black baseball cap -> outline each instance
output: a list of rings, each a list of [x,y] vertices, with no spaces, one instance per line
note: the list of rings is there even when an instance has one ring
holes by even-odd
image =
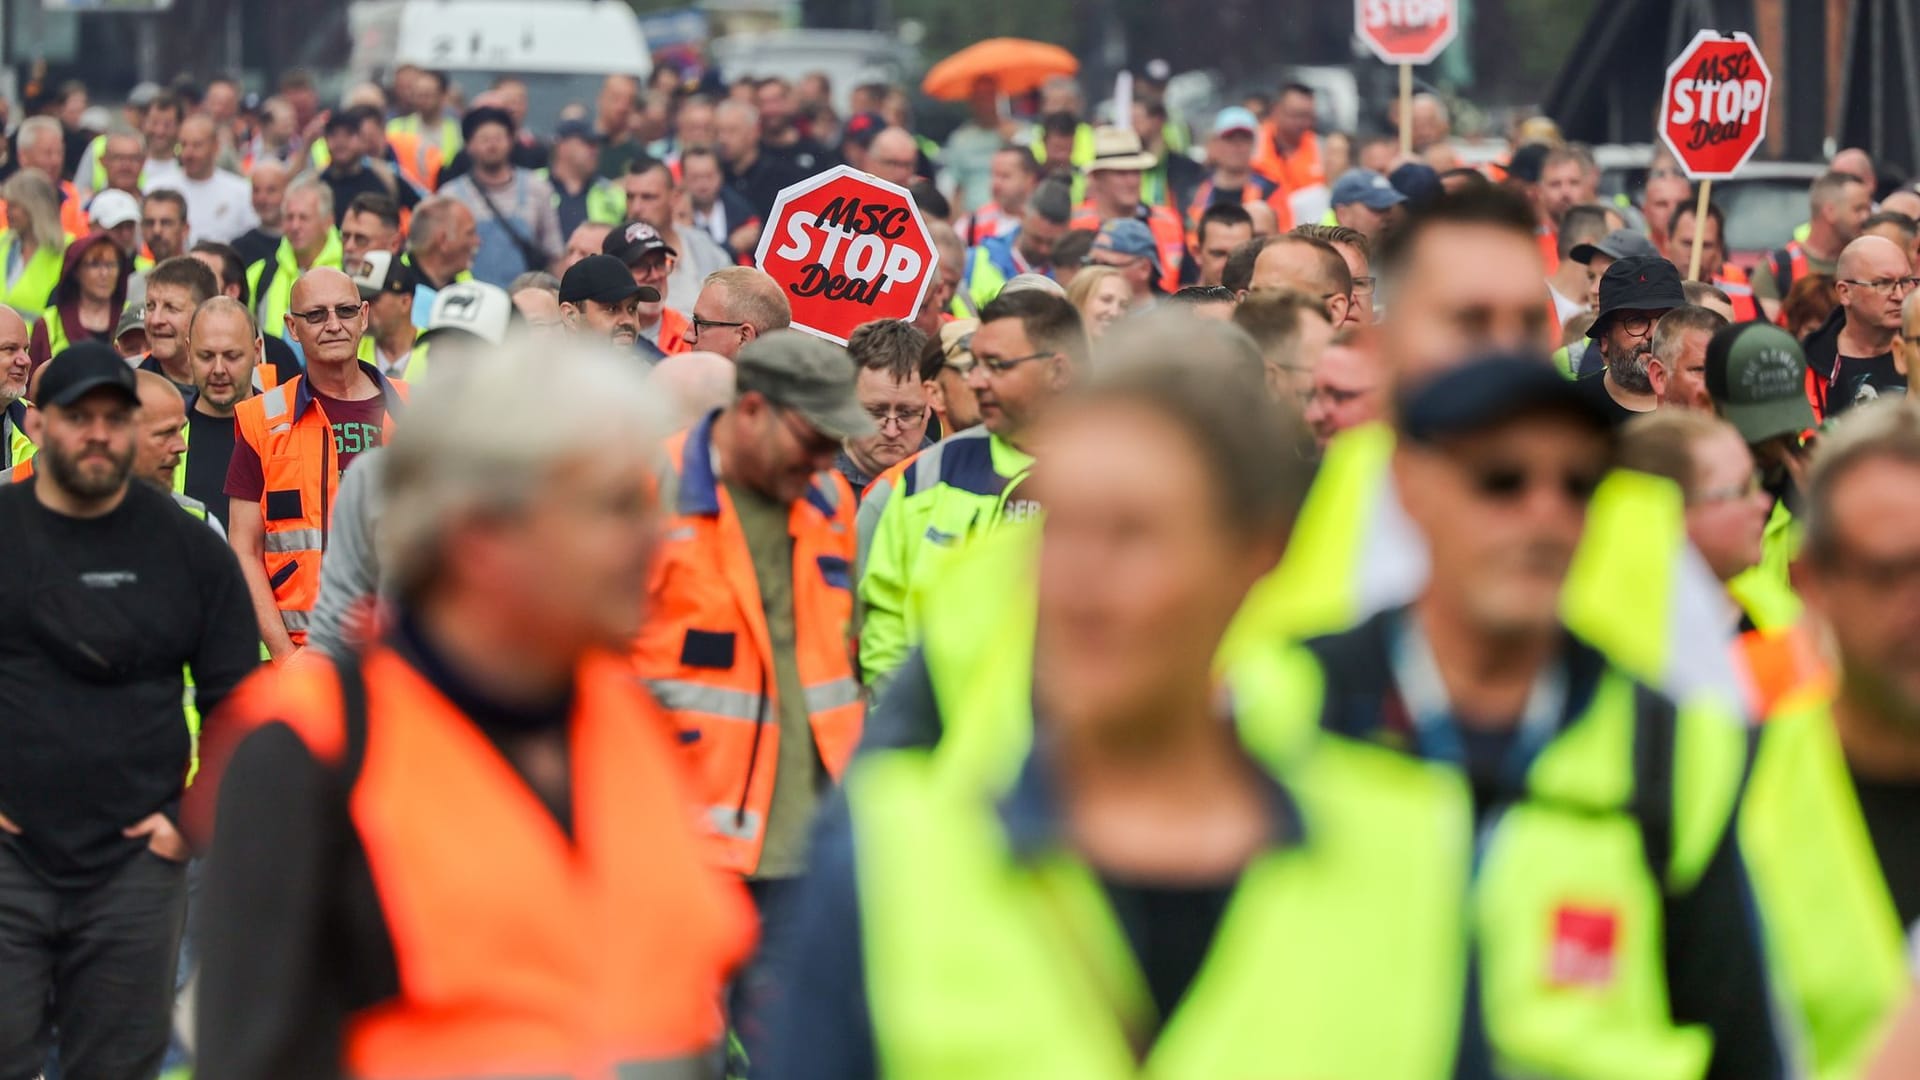
[[[1599,283],[1599,308],[1588,338],[1598,340],[1604,333],[1611,314],[1620,310],[1667,311],[1687,305],[1678,270],[1667,259],[1656,256],[1631,256],[1616,261],[1610,265]]]
[[[1538,183],[1550,148],[1542,143],[1527,143],[1518,148],[1511,154],[1507,167],[1508,176],[1515,180],[1527,183]]]
[[[597,145],[604,144],[605,137],[590,123],[583,119],[568,119],[560,122],[555,128],[554,137],[555,142],[570,138],[577,139]]]
[[[626,265],[610,255],[586,256],[567,270],[560,285],[559,300],[564,303],[577,304],[590,300],[604,304],[620,303],[638,294],[645,301],[659,301],[659,292],[651,287],[637,285]]]
[[[1613,429],[1609,418],[1594,399],[1583,393],[1544,357],[1503,354],[1473,360],[1413,385],[1399,400],[1400,431],[1413,443],[1431,444],[1484,431],[1520,416],[1548,412],[1564,414],[1586,428],[1611,435]]]
[[[874,112],[855,113],[848,119],[842,131],[842,145],[850,144],[864,150],[868,148],[876,135],[890,125],[881,114]]]
[[[602,252],[617,258],[628,266],[632,266],[649,254],[663,251],[670,256],[677,256],[677,251],[667,243],[653,226],[641,221],[631,221],[610,231],[603,241]]]
[[[96,341],[73,345],[51,358],[41,378],[36,404],[70,407],[92,392],[103,388],[119,391],[130,402],[137,405],[139,400],[134,369],[109,345]]]
[[[497,124],[504,127],[510,138],[516,131],[516,126],[511,114],[499,107],[490,105],[474,108],[462,118],[461,125],[462,138],[464,142],[471,142],[478,129],[487,124]]]

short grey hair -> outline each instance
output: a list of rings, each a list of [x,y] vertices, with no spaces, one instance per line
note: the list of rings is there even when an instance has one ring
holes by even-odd
[[[718,286],[724,290],[729,313],[736,319],[751,324],[761,335],[790,327],[792,318],[791,307],[779,285],[770,276],[754,267],[726,267],[710,274],[703,283],[704,287]]]
[[[64,143],[64,134],[60,121],[48,116],[34,116],[23,121],[17,131],[17,145],[23,149],[40,138],[50,136]]]
[[[389,570],[396,595],[405,600],[417,598],[432,583],[444,556],[449,533],[479,515],[523,512],[566,463],[605,454],[612,448],[632,448],[654,458],[665,430],[656,394],[647,388],[640,365],[598,349],[565,350],[558,354],[510,347],[473,355],[461,378],[435,382],[419,391],[388,446],[379,537],[381,565]],[[488,417],[515,416],[515,437],[501,440]]]
[[[302,174],[290,182],[282,199],[283,210],[296,196],[308,193],[315,195],[319,201],[321,216],[331,222],[334,216],[334,201],[332,189],[314,173],[308,172]]]
[[[1654,357],[1670,368],[1684,346],[1687,333],[1696,331],[1703,332],[1710,336],[1729,325],[1728,320],[1719,313],[1705,307],[1694,305],[1686,305],[1670,310],[1657,321],[1651,341],[1651,347]]]

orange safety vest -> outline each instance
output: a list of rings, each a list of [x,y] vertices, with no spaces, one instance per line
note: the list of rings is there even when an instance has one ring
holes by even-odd
[[[715,414],[665,442],[667,465],[678,477],[676,501],[648,589],[648,619],[633,648],[635,666],[672,717],[695,762],[697,815],[710,826],[713,860],[724,869],[748,875],[759,865],[782,739],[772,647],[755,569],[729,494],[713,473],[710,436]],[[793,547],[792,580],[796,659],[815,747],[830,776],[839,779],[859,740],[865,713],[848,643],[853,604],[851,573],[856,551],[855,499],[844,477],[832,471],[817,474],[805,498],[795,501],[788,516]]]
[[[1293,151],[1284,153],[1275,145],[1275,132],[1271,123],[1262,123],[1251,164],[1252,168],[1276,184],[1285,195],[1326,181],[1317,134],[1311,131],[1305,133]]]
[[[83,237],[94,231],[85,208],[85,201],[79,194],[74,184],[70,181],[60,181],[59,192],[61,196],[60,215],[63,230],[73,238]]]
[[[436,190],[438,178],[444,164],[442,151],[439,146],[423,142],[416,132],[397,131],[388,133],[387,139],[395,154],[400,170],[417,185],[429,191]]]
[[[1547,226],[1538,226],[1536,230],[1536,241],[1546,267],[1546,273],[1550,276],[1557,271],[1559,260],[1557,231]]]
[[[1184,226],[1172,209],[1159,205],[1149,206],[1143,203],[1141,207],[1147,211],[1147,216],[1141,219],[1147,225],[1156,245],[1161,272],[1161,288],[1169,294],[1179,289],[1179,270],[1186,251],[1186,235]],[[1070,224],[1070,228],[1098,230],[1103,222],[1098,212],[1090,201],[1080,206]]]
[[[574,815],[571,840],[533,798],[485,735],[395,650],[377,645],[357,662],[358,678],[318,659],[265,670],[244,686],[233,705],[237,725],[285,722],[321,763],[342,770],[351,824],[367,859],[397,964],[398,995],[349,1016],[344,1032],[343,1071],[365,1080],[552,1075],[612,1080],[623,1076],[698,1076],[725,1033],[720,1005],[726,980],[748,955],[755,934],[752,909],[739,885],[711,872],[685,816],[684,783],[666,723],[618,655],[590,653],[577,667],[569,740]],[[350,721],[343,686],[359,686],[364,704]]]
[[[1712,277],[1712,283],[1726,293],[1731,301],[1736,322],[1746,322],[1759,320],[1761,316],[1749,277],[1745,271],[1736,265],[1729,263],[1722,266],[1719,272]]]
[[[687,317],[670,307],[662,307],[658,346],[667,356],[693,351],[693,345],[687,340],[690,327],[690,323]]]
[[[319,591],[320,569],[339,477],[333,429],[303,375],[238,403],[235,408],[236,437],[243,440],[256,452],[262,464],[265,483],[262,506],[264,527],[264,566],[287,632],[295,645],[304,645],[310,615]],[[409,393],[404,383],[389,379],[374,366],[360,361],[361,369],[374,379],[385,396],[383,439],[391,434],[392,417],[404,404]]]
[[[1750,630],[1738,636],[1737,645],[1751,675],[1757,698],[1755,715],[1762,720],[1772,715],[1781,702],[1794,693],[1811,687],[1823,691],[1831,686],[1833,673],[1803,618],[1790,625],[1772,630]]]

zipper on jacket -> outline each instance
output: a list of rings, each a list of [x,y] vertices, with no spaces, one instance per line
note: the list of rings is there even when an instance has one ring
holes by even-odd
[[[757,766],[757,755],[767,717],[767,671],[763,665],[760,670],[760,683],[757,713],[743,789],[735,814],[735,829],[744,829],[751,787]]]
[[[320,549],[323,553],[327,545],[329,529],[329,502],[328,495],[334,452],[333,437],[330,420],[326,416],[323,409],[316,400],[313,406],[322,416],[321,432],[323,441],[323,469],[321,474],[320,501],[321,520],[320,525],[321,538]]]

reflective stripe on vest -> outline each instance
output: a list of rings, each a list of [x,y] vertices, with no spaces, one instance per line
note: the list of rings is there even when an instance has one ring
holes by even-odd
[[[234,409],[235,435],[256,452],[263,466],[263,563],[285,628],[296,645],[304,644],[312,607],[316,601],[331,509],[339,481],[334,431],[319,402],[312,398],[301,375],[287,382],[238,403]],[[370,364],[360,365],[386,396],[381,438],[391,437],[394,416],[402,409],[407,396],[406,384],[388,379]]]
[[[782,739],[773,650],[751,553],[725,486],[712,474],[711,417],[668,441],[661,490],[675,493],[674,509],[649,587],[649,618],[633,646],[635,668],[670,714],[692,754],[696,804],[712,826],[710,849],[716,863],[731,872],[750,873],[759,865]],[[852,614],[851,569],[855,555],[854,498],[838,473],[822,473],[789,511],[795,659],[814,746],[829,775],[838,779],[858,742],[865,711],[847,647]]]
[[[569,728],[572,831],[564,834],[471,722],[394,650],[376,645],[362,661],[365,708],[360,764],[347,801],[351,826],[371,872],[400,978],[395,996],[347,1017],[341,1048],[344,1074],[378,1080],[453,1077],[663,1078],[696,1076],[724,1035],[719,1003],[728,974],[747,954],[753,935],[751,908],[739,886],[709,873],[678,796],[681,778],[664,719],[637,689],[622,658],[605,653],[584,656],[576,670]],[[266,671],[232,698],[236,724],[286,723],[318,759],[334,768],[353,758],[340,685],[331,663],[314,662]],[[447,843],[484,829],[486,845]]]
[[[1768,934],[1769,952],[1812,1060],[1809,1074],[1822,1077],[1855,1076],[1865,1068],[1911,985],[1905,934],[1860,807],[1854,783],[1833,722],[1830,696],[1814,692],[1787,703],[1765,723],[1739,826],[1750,876]]]
[[[1394,1077],[1439,1080],[1454,1074],[1466,965],[1461,925],[1472,828],[1464,785],[1441,769],[1331,737],[1320,751],[1282,765],[1247,748],[1276,775],[1308,824],[1304,836],[1258,853],[1239,879],[1206,957],[1172,1015],[1156,1018],[1145,977],[1095,873],[1067,850],[1015,853],[992,800],[943,781],[922,752],[886,751],[857,761],[848,782],[866,983],[879,1074],[933,1080],[1015,1075],[1110,1080],[1138,1077]]]

